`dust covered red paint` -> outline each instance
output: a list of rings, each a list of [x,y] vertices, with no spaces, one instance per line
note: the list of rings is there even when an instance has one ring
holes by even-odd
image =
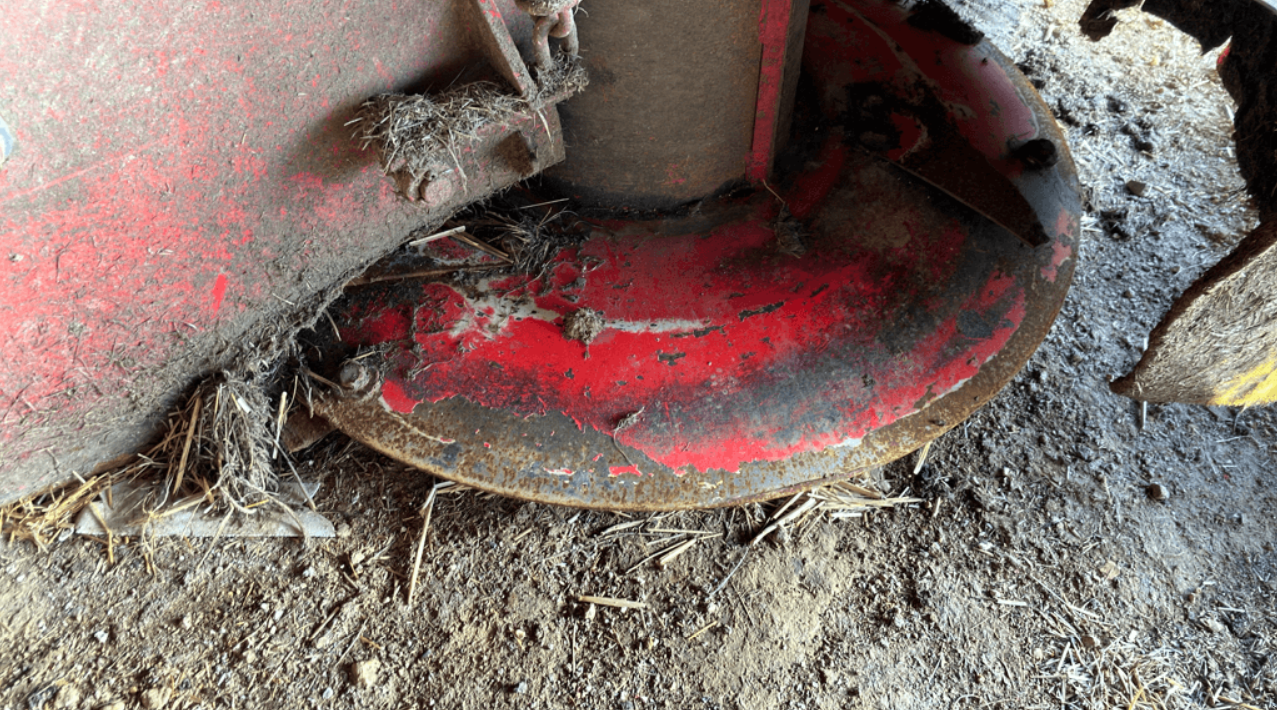
[[[342,338],[360,345],[393,344],[383,397],[399,411],[456,398],[522,417],[561,413],[581,427],[613,436],[618,445],[649,458],[609,467],[610,476],[739,469],[740,465],[851,445],[957,389],[1000,352],[1026,318],[1025,258],[1042,278],[1051,280],[1070,253],[1076,222],[1057,221],[1052,249],[1024,253],[997,229],[977,228],[915,188],[905,188],[880,165],[849,149],[835,121],[817,155],[780,195],[791,213],[810,229],[806,253],[795,258],[776,247],[777,204],[765,192],[743,202],[746,211],[711,228],[680,233],[667,222],[600,224],[602,235],[559,255],[545,280],[509,277],[471,286],[435,283],[351,311]],[[979,49],[941,42],[903,23],[905,11],[889,4],[865,3],[885,33],[845,6],[833,2],[811,17],[804,68],[818,84],[841,87],[875,81],[907,92],[921,75],[941,100],[961,133],[1011,180],[1021,179],[1022,167],[1009,158],[1012,143],[1038,135],[1037,120],[1002,67]],[[602,312],[606,327],[589,346],[562,336],[562,317],[582,306]],[[917,124],[898,124],[904,147],[926,139]]]
[[[616,435],[618,441],[672,470],[736,470],[743,462],[784,459],[796,453],[852,443],[870,429],[886,425],[961,384],[1002,347],[1024,316],[1024,291],[1015,280],[995,271],[983,274],[984,286],[959,302],[942,296],[923,301],[932,313],[910,314],[922,293],[966,266],[952,256],[968,236],[957,222],[917,235],[907,247],[859,248],[852,227],[835,228],[800,259],[777,251],[772,225],[776,207],[767,200],[755,200],[748,218],[729,222],[705,233],[660,235],[657,224],[633,224],[560,254],[544,281],[508,276],[473,287],[441,283],[421,285],[409,312],[399,300],[353,311],[342,330],[343,342],[366,346],[398,343],[381,396],[393,410],[407,413],[418,404],[457,397],[521,416],[561,412],[585,427]],[[562,315],[587,306],[604,314],[605,328],[589,346],[562,336]],[[906,318],[930,318],[929,328],[897,354],[894,329]],[[641,466],[612,467],[611,474],[641,475]]]
[[[448,31],[455,13],[447,6],[333,8],[295,0],[272,3],[177,3],[169,1],[49,3],[17,0],[0,15],[0,71],[7,79],[4,117],[18,135],[18,148],[0,171],[0,354],[9,365],[0,374],[0,472],[54,443],[61,476],[88,471],[97,460],[75,461],[72,454],[103,434],[83,428],[83,417],[95,415],[111,433],[158,417],[161,412],[138,410],[130,422],[111,417],[153,394],[158,408],[189,383],[205,353],[223,349],[260,318],[316,291],[337,269],[369,259],[421,219],[393,195],[371,153],[357,149],[346,126],[354,107],[374,93],[406,84],[479,52],[464,32]],[[62,438],[43,438],[30,430],[47,424]]]

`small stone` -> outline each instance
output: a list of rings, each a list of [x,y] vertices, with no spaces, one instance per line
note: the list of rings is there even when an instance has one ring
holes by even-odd
[[[321,697],[324,700],[328,700],[332,698],[334,694],[334,691],[332,687],[328,687],[322,692]]]
[[[350,668],[350,680],[356,687],[364,689],[370,688],[377,684],[380,667],[380,661],[374,659],[370,659],[352,664]]]
[[[181,629],[186,630],[190,630],[193,625],[191,619],[189,615],[183,615],[179,621],[179,625]]]
[[[1224,624],[1213,618],[1206,618],[1201,621],[1202,626],[1213,633],[1218,634],[1224,634],[1227,630]]]
[[[1093,636],[1089,635],[1084,635],[1079,638],[1080,645],[1086,648],[1096,648],[1099,644],[1098,640]]]
[[[350,360],[343,364],[338,374],[338,382],[342,387],[353,390],[359,390],[364,388],[368,383],[370,378],[366,369],[358,361]]]
[[[104,644],[108,642],[110,638],[109,633],[105,630],[100,630],[94,633],[94,637],[99,643]]]
[[[141,699],[142,706],[148,710],[159,710],[167,704],[169,697],[168,691],[163,689],[153,688],[142,692]]]
[[[336,527],[336,536],[340,539],[349,538],[352,532],[349,524],[342,522]]]
[[[1165,501],[1169,499],[1170,493],[1167,487],[1159,483],[1153,483],[1146,487],[1146,495],[1151,499],[1157,501]]]
[[[514,689],[514,693],[519,694],[526,694],[529,689],[529,684],[525,681],[521,681],[516,685]]]
[[[1139,197],[1143,197],[1147,190],[1147,184],[1141,181],[1135,180],[1128,180],[1125,184],[1127,190],[1133,195]]]
[[[302,573],[302,577],[309,579],[315,577],[317,573],[313,566],[307,566]]]
[[[593,621],[597,615],[597,609],[596,604],[590,603],[587,608],[585,612],[584,617],[587,622]]]
[[[70,685],[64,685],[58,692],[54,700],[54,707],[60,709],[71,709],[78,708],[82,701],[82,695],[77,687]]]

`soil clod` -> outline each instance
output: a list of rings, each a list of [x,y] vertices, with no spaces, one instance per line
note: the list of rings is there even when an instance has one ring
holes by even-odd
[[[588,346],[604,329],[606,324],[601,312],[587,307],[574,310],[563,318],[563,333],[565,338],[579,341]]]
[[[351,665],[349,674],[351,682],[358,688],[363,689],[368,689],[377,685],[379,677],[381,663],[376,659],[370,659],[357,662]]]

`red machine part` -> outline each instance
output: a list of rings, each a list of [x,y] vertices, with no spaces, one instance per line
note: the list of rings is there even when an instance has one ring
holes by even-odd
[[[15,0],[0,15],[0,119],[0,235],[0,414],[0,502],[92,470],[97,464],[142,447],[192,380],[226,365],[239,344],[289,318],[320,291],[393,249],[413,228],[440,223],[465,202],[523,178],[497,165],[446,203],[421,206],[402,201],[380,171],[374,150],[360,150],[348,125],[365,99],[380,92],[447,88],[451,83],[510,77],[479,6],[494,14],[529,57],[532,21],[508,0],[384,3],[173,1],[47,3]],[[517,125],[552,164],[558,114],[551,108]]]
[[[1067,150],[1057,165],[1026,170],[1014,147],[1040,137],[1065,145],[1048,112],[1017,71],[986,43],[972,46],[908,25],[908,12],[893,3],[816,3],[809,18],[803,68],[816,91],[802,170],[778,177],[787,215],[769,192],[705,203],[697,216],[633,221],[595,221],[593,236],[578,248],[561,251],[543,277],[510,276],[474,281],[440,281],[364,289],[348,301],[339,320],[343,344],[378,348],[380,381],[322,402],[321,412],[347,433],[398,458],[481,488],[556,503],[627,509],[667,509],[722,504],[770,495],[895,459],[957,424],[1008,382],[1046,334],[1072,278],[1080,208]],[[1023,193],[1047,230],[1048,244],[1035,250],[947,196],[865,153],[844,129],[845,117],[869,84],[898,97],[930,85],[949,115],[943,117]],[[589,345],[563,337],[564,319],[581,307],[602,313],[603,328]],[[807,232],[798,249],[779,236],[794,220]]]

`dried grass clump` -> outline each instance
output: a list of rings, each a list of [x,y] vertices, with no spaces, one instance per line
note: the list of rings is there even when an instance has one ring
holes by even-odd
[[[492,212],[487,215],[488,224],[497,227],[499,243],[512,255],[514,272],[532,275],[536,279],[542,278],[555,255],[565,248],[579,245],[584,237],[570,230],[572,213],[562,210],[557,210],[538,217],[534,215]]]
[[[276,499],[280,471],[291,471],[291,462],[280,443],[283,421],[294,400],[306,401],[309,395],[309,380],[291,374],[299,359],[298,333],[313,326],[332,302],[341,295],[340,285],[319,292],[302,304],[289,304],[294,310],[259,324],[252,338],[236,343],[217,359],[229,364],[220,372],[197,385],[190,395],[169,413],[158,442],[141,452],[112,463],[113,468],[73,482],[57,485],[0,508],[0,532],[14,540],[29,540],[41,548],[75,525],[79,514],[95,499],[116,484],[139,478],[162,479],[165,483],[145,508],[158,513],[176,499],[197,493],[217,508],[245,513],[265,502],[288,509]]]
[[[267,371],[254,374],[228,371],[202,383],[192,398],[192,409],[188,416],[188,437],[191,442],[191,454],[177,457],[177,468],[170,468],[170,491],[180,491],[187,472],[181,461],[189,460],[189,475],[212,483],[210,490],[225,493],[220,498],[230,507],[244,512],[249,505],[270,497],[279,489],[275,461],[282,453],[278,443],[281,422],[268,396],[268,390],[274,383],[275,372]]]
[[[465,143],[476,139],[478,131],[486,126],[504,123],[527,111],[539,111],[546,102],[583,90],[589,81],[579,59],[561,55],[551,70],[540,72],[538,92],[530,100],[511,94],[492,82],[474,82],[433,95],[381,94],[366,101],[351,124],[356,126],[355,138],[363,149],[375,146],[384,174],[406,170],[416,180],[426,179],[432,170],[448,160],[459,169],[459,148]]]
[[[527,104],[520,98],[504,92],[495,84],[488,82],[474,82],[434,96],[420,95],[384,94],[376,96],[364,103],[356,120],[358,126],[356,136],[362,148],[376,147],[383,172],[387,174],[406,168],[415,178],[422,179],[446,155],[456,163],[458,144],[474,139],[478,130],[487,125],[501,123],[513,117]]]
[[[55,540],[64,531],[72,530],[80,512],[103,491],[113,485],[138,475],[151,467],[151,462],[141,455],[138,462],[125,468],[79,480],[68,484],[58,484],[21,500],[15,501],[0,508],[0,533],[12,542],[19,540],[31,542],[42,549]]]
[[[1196,683],[1187,683],[1178,667],[1182,661],[1179,652],[1166,648],[1145,651],[1126,641],[1116,641],[1103,648],[1087,649],[1069,640],[1057,658],[1047,661],[1042,668],[1045,677],[1056,680],[1058,684],[1053,695],[1068,706],[1096,710],[1115,708],[1155,708],[1159,710],[1177,710],[1203,707],[1200,703],[1201,687]]]
[[[263,502],[281,506],[275,495],[279,487],[278,463],[287,463],[286,453],[280,448],[279,435],[285,404],[273,408],[267,392],[277,385],[278,367],[251,375],[226,371],[201,383],[183,405],[170,412],[161,441],[114,469],[67,484],[60,484],[0,508],[0,532],[11,540],[26,540],[44,548],[64,531],[74,529],[79,514],[95,499],[116,484],[140,478],[165,481],[143,506],[152,513],[162,511],[170,502],[195,493],[217,507],[246,513]],[[287,394],[279,395],[286,404]]]
[[[555,58],[555,64],[548,70],[540,70],[537,77],[539,84],[539,90],[535,97],[537,101],[547,102],[557,98],[573,95],[583,90],[588,86],[589,80],[588,75],[579,57],[575,57],[565,54],[558,54]]]
[[[501,258],[506,264],[473,264],[476,269],[500,269],[504,272],[530,275],[534,281],[547,277],[555,256],[563,249],[578,246],[589,236],[590,227],[579,219],[575,213],[558,207],[566,198],[531,204],[522,204],[519,198],[505,196],[472,205],[443,224],[443,231],[411,241],[409,245],[417,245],[443,238],[454,238]],[[436,271],[428,270],[420,273],[434,275]]]
[[[858,517],[869,511],[892,508],[896,506],[921,503],[923,499],[905,496],[890,497],[883,494],[867,473],[859,478],[827,484],[811,491],[809,496],[819,502],[818,510],[828,512],[831,518],[838,519]]]

